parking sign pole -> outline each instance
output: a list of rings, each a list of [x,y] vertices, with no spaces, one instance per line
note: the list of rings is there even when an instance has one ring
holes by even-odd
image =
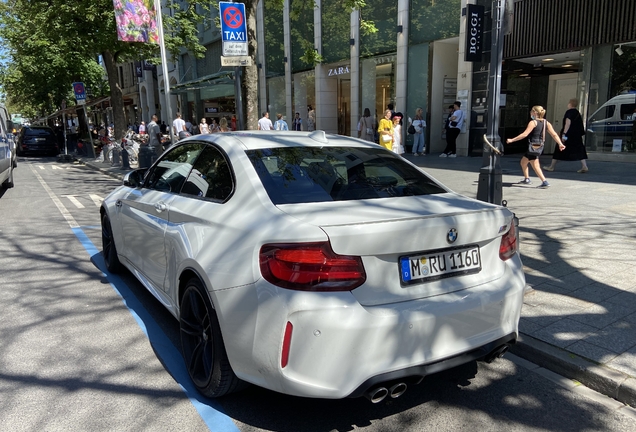
[[[172,115],[170,103],[170,90],[166,51],[165,47],[164,38],[162,18],[161,4],[160,0],[154,0],[155,6],[159,39],[162,67],[162,71],[164,79],[165,105],[165,111],[168,118],[167,123],[170,131],[171,143],[174,144],[175,138],[172,123]]]

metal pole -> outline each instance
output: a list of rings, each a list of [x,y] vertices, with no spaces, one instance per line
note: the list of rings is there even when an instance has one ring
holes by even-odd
[[[241,77],[242,71],[241,67],[237,66],[235,69],[235,95],[237,111],[237,119],[238,123],[237,128],[239,130],[244,130],[243,108],[242,103],[241,81]]]
[[[84,115],[85,117],[88,130],[89,137],[91,145],[91,152],[92,158],[96,158],[93,140],[92,139],[92,135],[90,129],[90,124],[88,120],[89,120],[87,114],[86,105],[83,105]]]
[[[166,104],[165,110],[168,118],[167,122],[170,130],[171,143],[175,143],[175,138],[172,123],[172,115],[170,103],[170,91],[169,78],[167,66],[167,59],[164,38],[162,19],[161,5],[160,0],[154,0],[156,12],[159,41],[161,55],[162,69],[164,80],[164,88]]]
[[[67,155],[68,153],[67,148],[67,144],[66,121],[65,113],[63,111],[63,128],[64,146],[64,154]]]
[[[492,6],[491,53],[490,65],[487,120],[488,120],[487,139],[495,149],[502,150],[501,140],[498,134],[499,126],[500,97],[501,93],[503,49],[503,19],[505,11],[506,0],[493,0]],[[496,204],[501,204],[503,196],[502,185],[502,176],[499,153],[486,146],[484,150],[483,165],[480,171],[477,199]]]

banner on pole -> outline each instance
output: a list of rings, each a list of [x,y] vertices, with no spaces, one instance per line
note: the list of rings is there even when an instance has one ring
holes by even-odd
[[[117,30],[118,40],[126,42],[159,43],[159,39],[156,16],[156,12],[154,4],[154,0],[113,0]]]

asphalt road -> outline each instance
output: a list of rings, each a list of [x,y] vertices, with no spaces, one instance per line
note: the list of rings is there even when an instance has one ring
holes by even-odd
[[[98,204],[119,182],[78,165],[58,163],[54,158],[22,158],[15,172],[15,188],[0,193],[0,430],[13,431],[111,431],[204,431],[379,431],[538,430],[571,431],[591,430],[636,431],[635,411],[515,357],[488,364],[474,363],[427,378],[419,385],[410,388],[401,398],[374,405],[365,399],[319,400],[290,397],[255,387],[219,400],[204,400],[192,388],[180,358],[177,321],[127,273],[119,277],[103,273]]]

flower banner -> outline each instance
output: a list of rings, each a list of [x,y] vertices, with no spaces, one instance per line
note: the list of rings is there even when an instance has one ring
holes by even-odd
[[[154,0],[113,0],[115,15],[118,38],[121,41],[130,42],[159,43],[159,38],[156,19],[156,13],[154,5]]]

